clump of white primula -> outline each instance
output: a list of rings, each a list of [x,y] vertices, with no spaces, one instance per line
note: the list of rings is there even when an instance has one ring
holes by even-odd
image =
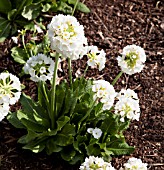
[[[88,128],[87,131],[88,133],[92,134],[95,139],[99,139],[100,138],[102,134],[102,130],[96,127],[97,128]]]
[[[4,116],[7,116],[10,106],[9,108],[10,103],[11,105],[16,103],[19,99],[21,94],[21,84],[18,78],[12,74],[10,73],[1,73],[0,76],[0,121],[6,117]]]
[[[138,72],[142,72],[140,71],[142,70],[144,66],[144,62],[146,61],[146,55],[144,49],[139,46],[133,45],[129,45],[123,48],[122,57],[120,55],[117,59],[118,61],[118,65],[121,67],[122,71],[126,73],[127,74],[131,75]]]
[[[84,34],[84,27],[81,25],[79,23],[75,17],[73,16],[59,14],[59,15],[53,17],[51,22],[48,26],[48,36],[50,40],[52,50],[54,50],[62,55],[63,58],[69,58],[73,60],[74,60],[78,59],[81,55],[87,54],[83,51],[85,50],[84,45],[87,45],[87,40]]]
[[[114,166],[113,168],[111,164],[112,163],[106,162],[101,158],[92,156],[90,156],[88,157],[90,158],[85,158],[85,162],[81,165],[79,169],[82,170],[115,170]]]
[[[104,50],[99,51],[97,46],[88,46],[88,51],[87,53],[88,59],[87,63],[89,67],[90,65],[92,68],[97,67],[99,68],[99,72],[100,71],[105,67],[106,57],[105,59],[106,52],[105,54]]]
[[[133,157],[131,158],[127,161],[128,162],[124,164],[124,168],[120,168],[120,170],[147,170],[147,163],[144,163],[140,160],[142,159],[138,159]]]
[[[6,103],[10,104],[14,104],[19,100],[21,93],[21,84],[18,78],[12,74],[10,73],[1,73],[0,76],[0,101]]]
[[[114,100],[117,94],[115,91],[114,87],[108,82],[104,80],[95,80],[97,81],[93,81],[92,90],[94,93],[95,91],[94,99],[96,99],[94,100],[99,99],[100,102],[103,103],[103,107],[102,110],[110,110],[110,109],[113,105],[114,104]]]
[[[24,71],[26,74],[30,74],[30,79],[36,82],[41,81],[51,80],[53,76],[54,71],[54,67],[55,63],[54,62],[51,58],[46,56],[47,55],[42,54],[38,54],[38,55],[30,57],[29,59],[24,66]]]
[[[139,122],[140,113],[140,109],[138,96],[137,95],[133,90],[129,89],[125,90],[123,89],[119,92],[121,93],[118,93],[117,97],[118,101],[115,106],[115,114],[120,115],[121,117],[120,121],[123,122],[125,121],[125,117],[131,120],[138,120]]]

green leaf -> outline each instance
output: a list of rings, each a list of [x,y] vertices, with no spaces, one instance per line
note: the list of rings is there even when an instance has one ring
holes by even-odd
[[[17,113],[15,112],[11,113],[7,116],[8,121],[15,127],[18,128],[25,128],[25,127],[18,118],[17,115]]]
[[[68,135],[61,134],[57,134],[54,138],[54,144],[61,146],[66,146],[72,144],[74,139],[72,136]]]
[[[42,5],[42,12],[46,12],[50,10],[51,6],[49,3],[44,4],[46,5]]]
[[[11,9],[12,9],[10,0],[0,0],[0,12],[3,13],[7,14]]]
[[[41,9],[41,7],[39,3],[34,3],[30,5],[24,7],[22,14],[23,17],[29,20],[35,19],[39,16]]]
[[[31,98],[23,93],[22,94],[20,98],[20,101],[23,107],[23,111],[29,115],[27,116],[33,119],[34,119],[34,115],[40,118],[45,118],[46,120],[47,116],[46,114],[48,113],[44,110],[45,109],[40,106],[42,105],[39,105],[39,103],[34,102]]]
[[[45,149],[45,143],[47,142],[43,141],[43,139],[36,142],[36,141],[31,142],[23,147],[23,149],[28,149],[34,152],[34,153],[38,153],[42,151],[43,151],[44,147]]]
[[[9,11],[7,16],[8,18],[8,20],[12,21],[12,18],[13,20],[16,14],[17,10],[18,9],[14,9],[10,11]]]
[[[42,132],[47,130],[45,127],[33,121],[28,119],[23,118],[19,121],[23,122],[21,123],[25,125],[27,129],[32,130],[38,132]]]
[[[109,147],[107,147],[108,152],[109,151],[112,151],[114,155],[121,155],[130,154],[134,151],[134,147],[130,146],[126,143],[116,142],[115,142]]]
[[[76,151],[74,150],[72,149],[74,148],[68,147],[61,152],[61,156],[64,160],[68,161],[72,160],[72,158],[76,155]]]
[[[57,131],[60,131],[66,124],[70,119],[70,118],[66,116],[62,116],[56,121],[57,125]]]
[[[25,50],[19,47],[13,47],[11,50],[12,54],[11,52],[11,55],[15,61],[21,64],[25,64],[28,59],[29,58],[27,52],[26,54]]]
[[[99,145],[95,144],[93,145],[89,145],[86,147],[87,153],[87,155],[91,155],[98,156],[100,153],[100,149]]]
[[[75,129],[76,126],[75,125],[67,124],[62,128],[62,129],[61,133],[65,135],[73,135],[74,136],[76,134]]]
[[[90,11],[90,9],[84,4],[80,2],[77,4],[77,5],[76,9],[80,11],[85,13],[89,13]]]
[[[23,136],[20,138],[19,137],[18,143],[26,144],[35,139],[39,136],[39,134],[34,132],[35,131],[28,130],[28,134]]]
[[[59,152],[64,148],[54,143],[54,138],[51,139],[49,139],[46,144],[46,151],[48,155],[52,154],[54,152]]]
[[[119,124],[117,119],[115,119],[111,116],[110,116],[103,121],[101,127],[100,125],[100,129],[104,132],[108,132],[106,133],[113,134],[114,135],[118,133],[119,128]]]
[[[90,11],[90,10],[84,3],[78,2],[76,9],[80,11],[85,13],[89,13]],[[68,3],[74,5],[77,3],[77,0],[68,0]]]
[[[4,18],[0,17],[0,44],[2,42],[9,36],[11,27],[10,22],[11,21],[9,21]]]

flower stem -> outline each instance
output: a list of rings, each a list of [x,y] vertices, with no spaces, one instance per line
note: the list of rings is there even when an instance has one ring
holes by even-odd
[[[26,34],[22,34],[22,41],[24,49],[27,55],[29,55],[27,51],[27,49],[25,44],[24,35]]]
[[[87,65],[83,75],[84,78],[88,69],[88,65]]]
[[[122,70],[116,77],[113,81],[112,84],[114,87],[115,83],[116,83],[123,73]]]
[[[89,116],[95,105],[98,99],[98,97],[93,103],[91,107],[87,112],[83,118],[79,121],[78,127],[79,129],[82,122],[83,121]]]
[[[52,129],[54,129],[56,114],[56,112],[55,109],[56,111],[55,106],[55,97],[56,93],[55,95],[56,91],[56,81],[58,66],[59,54],[57,53],[56,55],[55,64],[53,78],[52,86],[51,97],[51,125]]]
[[[80,0],[76,0],[76,2],[73,9],[72,13],[72,17],[73,16],[76,8],[79,1]]]
[[[72,59],[68,58],[68,62],[69,72],[70,86],[72,89],[72,75],[71,64],[71,60]]]

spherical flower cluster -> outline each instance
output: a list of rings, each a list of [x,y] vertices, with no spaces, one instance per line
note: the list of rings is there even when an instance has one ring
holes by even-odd
[[[141,159],[138,159],[133,157],[129,159],[127,163],[124,164],[124,168],[120,168],[120,170],[147,170],[147,163],[142,163]]]
[[[67,15],[67,16],[60,14],[54,17],[53,17],[51,22],[48,26],[48,36],[50,40],[51,46],[52,49],[55,50],[63,56],[61,57],[68,58],[72,58],[70,59],[75,60],[77,59],[82,55],[84,54],[84,49],[85,51],[84,45],[87,45],[87,40],[84,34],[84,29],[82,25],[80,25],[76,18],[72,16]]]
[[[111,110],[109,109],[113,106],[114,100],[117,94],[115,91],[113,86],[108,82],[104,80],[98,80],[93,82],[92,91],[95,92],[94,99],[98,99],[97,98],[99,99],[102,104],[103,102],[103,108],[101,109],[106,110]]]
[[[47,55],[42,54],[38,54],[38,55],[30,57],[28,61],[27,62],[24,67],[24,71],[26,74],[30,74],[30,79],[36,82],[41,81],[51,80],[53,76],[54,68],[55,63],[54,62],[51,58],[46,56]]]
[[[0,101],[5,103],[14,104],[19,100],[21,93],[21,84],[18,78],[10,73],[1,73],[0,76]]]
[[[143,48],[140,47],[135,45],[129,45],[125,47],[124,48],[122,53],[122,57],[120,56],[117,58],[118,62],[118,64],[121,68],[123,72],[125,72],[127,74],[131,75],[138,72],[142,72],[140,71],[142,70],[144,66],[144,62],[146,61],[146,55]]]
[[[106,58],[105,59],[106,52],[105,54],[104,50],[99,51],[97,46],[88,46],[88,50],[87,55],[89,59],[87,62],[88,66],[91,66],[93,68],[98,66],[100,72],[105,66]]]
[[[1,73],[0,76],[0,121],[8,114],[9,110],[9,104],[14,104],[19,100],[21,93],[21,84],[18,78],[10,73]]]
[[[121,117],[120,121],[123,122],[124,122],[125,117],[131,120],[138,120],[139,122],[140,113],[139,100],[137,95],[133,90],[129,89],[125,90],[123,89],[119,92],[121,93],[118,93],[117,97],[118,101],[115,106],[115,114],[120,115]]]
[[[101,137],[102,133],[101,129],[100,129],[96,127],[95,129],[91,128],[89,128],[88,127],[87,132],[93,135],[95,139],[99,139]]]
[[[111,164],[112,163],[105,162],[102,158],[91,156],[88,157],[90,158],[85,158],[85,162],[81,165],[79,169],[82,170],[115,170],[114,166],[113,168]]]

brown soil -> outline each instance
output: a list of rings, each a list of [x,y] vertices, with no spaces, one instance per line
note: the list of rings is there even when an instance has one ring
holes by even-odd
[[[116,58],[124,47],[127,45],[134,44],[142,46],[145,50],[147,55],[147,60],[144,68],[142,72],[131,76],[123,75],[122,79],[118,81],[115,87],[118,91],[122,88],[128,88],[135,89],[139,96],[141,109],[142,113],[139,122],[133,121],[127,131],[125,132],[126,140],[129,144],[136,147],[135,152],[129,156],[122,156],[113,158],[113,164],[115,168],[119,168],[130,156],[140,158],[145,162],[149,164],[148,169],[153,170],[160,170],[164,169],[164,164],[163,160],[164,156],[164,112],[163,108],[164,96],[162,95],[163,81],[163,71],[164,71],[162,55],[164,51],[163,45],[164,39],[164,4],[162,1],[152,0],[88,0],[84,2],[90,7],[92,12],[88,15],[81,13],[76,13],[76,16],[80,22],[84,25],[89,44],[97,45],[100,49],[104,49],[107,54],[107,59],[106,68],[101,72],[90,70],[87,72],[87,76],[90,77],[103,78],[108,81],[111,82],[121,69],[118,68]],[[59,158],[55,154],[48,156],[44,153],[35,154],[26,150],[22,150],[20,145],[16,143],[18,139],[25,132],[15,128],[8,123],[6,119],[0,122],[0,170],[24,170],[28,169],[35,170],[74,170],[78,169],[79,165],[71,166]],[[7,70],[12,73],[18,75],[21,69],[21,66],[14,62],[10,55],[10,50],[14,45],[10,38],[0,45],[0,72]],[[22,83],[26,84],[26,93],[32,96],[35,96],[36,92],[35,84],[30,81],[25,80],[25,78],[21,78]],[[84,61],[73,62],[75,73],[79,67],[84,70],[86,62]],[[19,106],[17,105],[11,109],[14,110]]]

